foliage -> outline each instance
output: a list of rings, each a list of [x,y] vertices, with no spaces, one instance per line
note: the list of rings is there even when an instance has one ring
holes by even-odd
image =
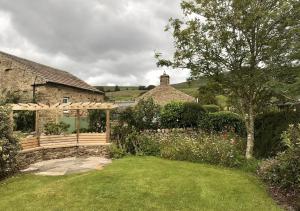
[[[193,0],[189,1],[182,1],[181,6],[185,16],[181,19],[170,19],[170,24],[165,30],[172,30],[175,47],[175,52],[172,60],[161,59],[161,54],[156,54],[159,66],[171,66],[175,68],[185,68],[190,69],[193,78],[198,78],[204,75],[213,79],[219,83],[234,102],[235,106],[246,120],[247,136],[247,144],[246,157],[251,158],[253,153],[254,137],[254,120],[257,113],[264,109],[274,94],[274,85],[285,83],[285,78],[292,76],[284,73],[288,69],[299,72],[299,57],[300,53],[299,42],[299,35],[300,5],[298,1],[290,0],[248,1],[216,0]]]
[[[209,113],[205,121],[200,122],[200,128],[210,131],[215,132],[233,132],[243,137],[245,137],[246,132],[245,123],[241,117],[237,114],[230,112],[224,111],[220,111],[222,112]]]
[[[209,81],[205,84],[200,86],[198,90],[198,95],[199,103],[203,105],[204,104],[217,104],[216,96],[222,94],[223,92],[223,90],[219,84],[211,81]]]
[[[159,155],[160,150],[159,149],[159,144],[156,140],[151,138],[151,137],[146,136],[130,127],[122,126],[115,126],[113,130],[112,139],[115,145],[116,146],[123,152],[127,154],[138,155],[150,155],[155,156]]]
[[[211,105],[202,105],[202,106],[206,111],[207,112],[211,113],[218,112],[220,111],[220,107],[217,105],[209,104]]]
[[[20,111],[16,112],[15,110],[14,115],[14,129],[19,131],[26,132],[30,132],[34,131],[35,121],[35,113],[32,111]],[[0,93],[0,105],[3,105],[11,103],[19,103],[21,98],[21,93],[17,91],[7,91],[5,90]]]
[[[153,129],[157,129],[159,125],[159,121],[160,107],[156,104],[155,103],[152,98],[144,100],[140,100],[137,105],[133,108],[130,107],[126,109],[120,113],[119,118],[121,124],[126,124],[130,127],[132,127],[136,129],[137,130]]]
[[[17,91],[3,90],[0,94],[0,104],[5,105],[3,104],[13,103],[17,103],[19,102],[21,97],[21,93]]]
[[[206,114],[205,110],[204,110],[200,104],[187,102],[183,103],[184,102],[173,102],[166,104],[161,111],[160,117],[161,119],[161,123],[162,127],[167,128],[173,128],[190,127],[197,128],[198,126],[199,121],[200,121],[205,118]]]
[[[126,153],[123,149],[119,147],[115,144],[111,144],[108,149],[108,153],[110,158],[117,159],[119,159],[125,156],[126,154]]]
[[[118,85],[116,85],[114,89],[115,92],[120,91],[120,89]]]
[[[271,112],[260,115],[256,118],[255,123],[255,143],[254,152],[257,157],[262,157],[266,158],[271,156],[275,156],[276,154],[284,149],[284,147],[281,142],[281,135],[283,131],[287,130],[290,124],[296,124],[300,122],[300,112],[289,111],[289,112],[284,111],[282,112]]]
[[[259,174],[263,179],[271,184],[281,188],[295,191],[300,193],[300,124],[296,125],[290,125],[287,131],[282,134],[282,138],[283,142],[287,148],[284,152],[278,154],[275,158],[264,161],[261,166],[259,170]]]
[[[183,106],[182,125],[185,127],[190,127],[197,128],[200,121],[204,119],[206,116],[206,112],[205,110],[200,104],[191,102],[185,102],[183,105]]]
[[[134,111],[133,113],[135,121],[135,128],[139,130],[150,129],[154,129],[158,128],[159,121],[159,117],[160,109],[159,105],[155,104],[155,103],[152,98],[151,98],[144,100],[140,100],[133,110]]]
[[[105,131],[106,123],[106,116],[104,111],[100,110],[90,110],[88,111],[89,125],[89,131],[92,132],[101,132]]]
[[[161,140],[161,157],[176,160],[183,160],[195,162],[202,162],[212,164],[225,166],[230,167],[238,167],[242,165],[244,161],[243,153],[244,147],[243,140],[234,135],[229,137],[221,135],[213,134],[208,134],[202,133],[196,136],[188,136],[184,134],[180,133],[175,133]]]
[[[58,124],[50,122],[44,125],[44,131],[46,135],[59,135],[63,134],[67,132],[69,127],[71,126],[63,122],[58,123]]]
[[[181,102],[172,102],[167,104],[162,108],[160,116],[161,120],[161,124],[163,128],[175,128],[182,127],[182,118],[184,111],[183,103]]]
[[[10,119],[9,114],[11,111],[8,107],[0,106],[0,179],[1,179],[16,171],[16,156],[20,148],[18,139],[13,135],[13,123]]]
[[[35,112],[31,111],[17,111],[19,112],[14,112],[14,116],[15,130],[18,131],[27,132],[31,132],[35,130]]]
[[[113,127],[112,128],[112,132],[111,137],[112,141],[116,146],[125,151],[129,153],[135,152],[134,151],[134,147],[132,143],[127,141],[129,140],[126,138],[132,133],[136,131],[131,127],[123,124],[119,124]]]

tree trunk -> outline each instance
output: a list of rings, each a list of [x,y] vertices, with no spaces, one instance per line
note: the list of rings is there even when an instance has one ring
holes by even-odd
[[[247,119],[246,118],[247,135],[247,140],[246,157],[247,159],[251,159],[253,156],[254,138],[254,117],[253,108],[250,104],[250,106]]]

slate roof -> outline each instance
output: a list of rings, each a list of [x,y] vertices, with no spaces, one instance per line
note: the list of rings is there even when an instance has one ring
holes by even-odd
[[[0,51],[0,54],[16,62],[23,64],[45,80],[46,82],[64,85],[81,89],[95,92],[99,93],[103,93],[94,87],[88,84],[82,80],[68,72],[50,67],[42,64],[25,59],[9,54]]]

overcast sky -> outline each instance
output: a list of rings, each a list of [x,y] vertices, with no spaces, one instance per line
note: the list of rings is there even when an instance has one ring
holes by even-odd
[[[164,30],[169,18],[181,16],[180,0],[0,0],[0,50],[41,63],[68,71],[83,79],[93,85],[146,85],[159,83],[158,77],[165,70],[171,77],[171,83],[184,82],[189,75],[189,72],[169,69],[158,69],[155,64],[154,54],[155,50],[171,56],[172,48],[172,35]]]

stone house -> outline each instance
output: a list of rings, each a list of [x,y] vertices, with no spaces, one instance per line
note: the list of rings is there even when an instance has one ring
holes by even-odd
[[[12,55],[0,51],[0,93],[12,92],[20,95],[20,102],[26,103],[33,102],[47,104],[65,103],[72,102],[104,102],[104,93],[91,86],[82,80],[71,74],[65,71],[60,70]],[[65,112],[46,114],[43,116],[50,118],[46,120],[54,119],[58,116],[66,115],[69,113],[65,111]]]
[[[160,76],[160,85],[142,95],[136,99],[137,102],[142,99],[145,99],[152,98],[156,104],[163,106],[173,101],[180,102],[196,102],[195,98],[180,91],[170,85],[170,76],[165,73],[164,74]]]

